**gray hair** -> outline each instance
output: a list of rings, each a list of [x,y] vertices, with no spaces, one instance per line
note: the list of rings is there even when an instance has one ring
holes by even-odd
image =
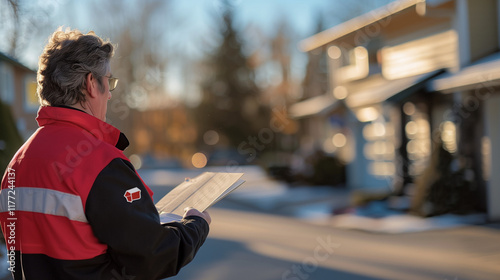
[[[97,79],[100,90],[105,90],[101,77],[105,76],[110,66],[110,60],[113,55],[114,47],[109,41],[104,41],[93,32],[82,34],[79,30],[74,30],[58,28],[51,36],[40,57],[37,78],[38,87],[37,92],[41,106],[47,106],[72,105],[83,102],[87,99],[82,91],[86,86],[86,76],[90,73]]]

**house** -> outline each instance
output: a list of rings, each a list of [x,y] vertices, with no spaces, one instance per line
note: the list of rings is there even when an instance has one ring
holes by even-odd
[[[327,92],[295,104],[290,108],[291,116],[297,118],[315,118],[322,128],[300,138],[315,141],[313,145],[335,154],[347,162],[347,184],[352,189],[384,194],[400,194],[412,193],[417,197],[430,190],[440,189],[430,186],[448,173],[460,174],[459,182],[473,186],[476,205],[472,209],[486,212],[490,219],[500,219],[500,208],[494,201],[500,201],[500,177],[490,171],[496,163],[500,163],[500,153],[491,143],[500,138],[500,130],[495,119],[498,102],[495,93],[500,69],[497,51],[499,46],[499,0],[402,0],[392,2],[387,5],[316,34],[302,41],[299,47],[305,52],[325,53],[328,61],[329,85]],[[438,165],[444,161],[439,155],[439,148],[452,157],[445,167]],[[442,187],[443,193],[432,191],[438,195],[446,195],[447,188]]]
[[[15,119],[17,128],[22,137],[26,140],[38,127],[38,126],[35,120],[39,106],[36,91],[37,84],[36,81],[36,71],[33,70],[5,54],[0,52],[0,100],[11,108]]]
[[[500,106],[500,33],[500,1],[456,1],[456,16],[460,18],[456,27],[459,35],[460,55],[460,70],[442,75],[429,83],[428,87],[430,91],[439,92],[449,95],[460,101],[454,104],[454,116],[455,122],[460,124],[462,129],[458,138],[460,143],[459,148],[464,157],[469,158],[471,163],[478,171],[474,174],[484,183],[484,202],[486,206],[486,211],[490,220],[500,220],[500,174],[494,171],[500,164],[500,148],[497,144],[500,140],[499,110]]]

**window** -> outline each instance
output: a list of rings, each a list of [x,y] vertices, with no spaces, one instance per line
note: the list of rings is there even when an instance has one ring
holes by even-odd
[[[0,99],[4,102],[8,104],[12,104],[14,101],[14,77],[13,70],[12,66],[4,62],[0,62]]]
[[[24,77],[24,82],[23,86],[24,90],[24,108],[26,112],[35,112],[38,110],[39,106],[36,90],[37,88],[36,75],[32,74],[29,74]]]

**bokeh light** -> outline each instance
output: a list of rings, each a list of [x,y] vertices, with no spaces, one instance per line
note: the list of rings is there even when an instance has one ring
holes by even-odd
[[[132,154],[129,158],[130,161],[136,170],[139,170],[142,166],[142,160],[140,156],[136,154]]]
[[[416,110],[416,109],[415,105],[411,102],[406,102],[403,107],[403,112],[407,115],[411,116],[411,115],[415,114]]]
[[[451,153],[455,153],[457,149],[456,136],[456,127],[454,123],[450,121],[447,121],[442,124],[441,131],[441,137],[443,144],[444,148],[449,152]]]
[[[331,46],[330,48],[329,46],[327,53],[328,51],[328,56],[333,59],[337,59],[340,58],[341,54],[341,49],[339,47],[335,46]]]
[[[198,168],[202,168],[206,166],[207,164],[207,158],[204,153],[199,152],[197,153],[196,153],[192,156],[192,160],[191,161],[194,167]]]
[[[346,136],[342,133],[338,133],[333,136],[332,141],[335,147],[339,147],[337,148],[343,147],[345,146],[347,141]]]
[[[205,132],[203,136],[203,138],[204,142],[208,145],[215,145],[219,142],[220,136],[219,138],[219,133],[213,130],[208,130],[210,131]]]
[[[334,97],[339,100],[341,100],[345,99],[348,95],[348,90],[343,86],[336,86],[333,92]]]
[[[377,109],[373,107],[368,107],[360,109],[356,112],[356,116],[360,122],[367,122],[376,120],[379,116],[379,113]]]

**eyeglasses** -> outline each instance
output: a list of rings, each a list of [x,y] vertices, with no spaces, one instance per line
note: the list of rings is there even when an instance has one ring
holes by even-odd
[[[113,91],[116,87],[118,83],[119,78],[115,78],[111,76],[103,76],[108,78],[109,87],[109,91]]]

